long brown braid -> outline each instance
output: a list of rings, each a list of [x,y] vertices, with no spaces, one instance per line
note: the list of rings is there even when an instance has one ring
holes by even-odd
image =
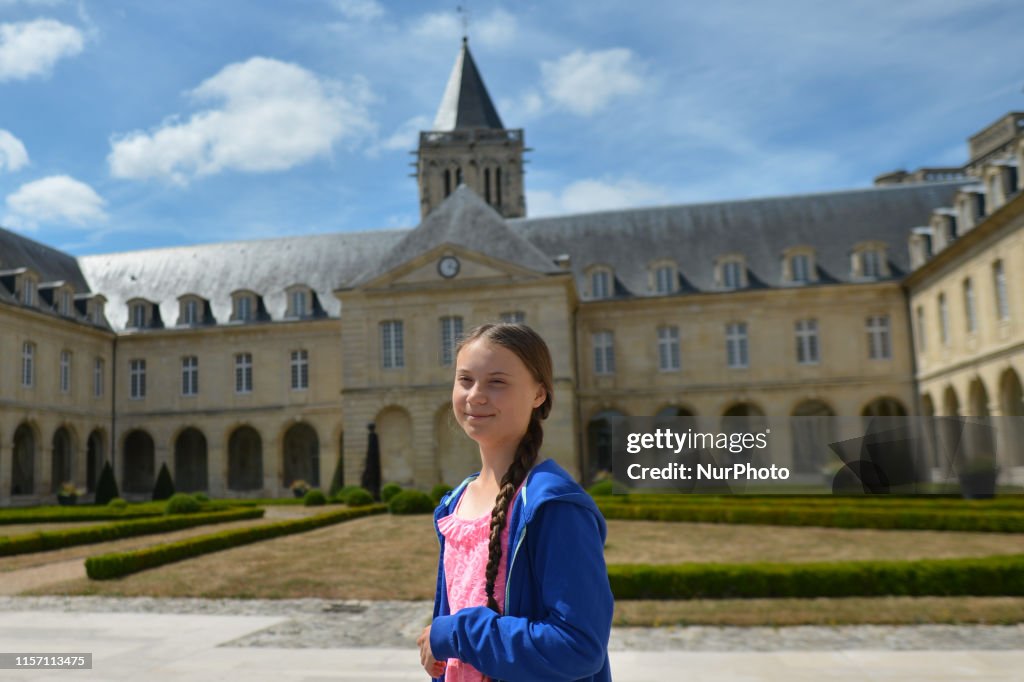
[[[532,329],[524,324],[501,323],[480,325],[471,330],[458,344],[456,353],[469,343],[480,338],[514,352],[524,364],[538,383],[545,389],[546,397],[541,405],[533,409],[527,429],[518,446],[512,462],[500,482],[500,486],[491,515],[488,560],[486,571],[486,592],[489,608],[498,613],[502,613],[494,594],[497,575],[503,552],[501,537],[508,520],[509,506],[516,491],[536,461],[543,441],[543,429],[541,423],[550,413],[553,403],[553,367],[549,349],[543,339]]]

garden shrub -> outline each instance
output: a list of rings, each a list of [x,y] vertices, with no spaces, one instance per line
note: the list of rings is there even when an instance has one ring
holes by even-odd
[[[390,501],[388,508],[392,514],[411,514],[432,513],[436,507],[436,503],[427,494],[417,490],[406,490],[395,495]]]

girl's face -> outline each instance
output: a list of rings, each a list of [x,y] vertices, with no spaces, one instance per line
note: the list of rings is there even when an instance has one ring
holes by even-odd
[[[464,346],[457,356],[455,380],[452,395],[453,410],[457,420],[468,436],[482,445],[517,445],[526,431],[532,410],[544,403],[546,391],[515,353],[501,346],[480,338]]]

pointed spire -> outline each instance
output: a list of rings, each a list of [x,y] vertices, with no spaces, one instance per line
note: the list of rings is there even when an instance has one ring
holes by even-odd
[[[504,129],[502,122],[493,104],[468,47],[468,39],[464,36],[460,52],[456,60],[434,122],[433,131],[451,131],[457,129],[477,128]]]

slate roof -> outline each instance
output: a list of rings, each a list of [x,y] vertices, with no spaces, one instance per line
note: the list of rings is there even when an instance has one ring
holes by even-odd
[[[588,213],[546,218],[510,219],[507,224],[547,254],[569,253],[579,292],[587,291],[584,269],[599,262],[613,267],[619,292],[639,296],[648,295],[648,267],[653,260],[674,259],[683,279],[683,290],[714,291],[714,265],[716,257],[737,251],[745,255],[751,287],[782,287],[782,251],[801,244],[814,247],[821,283],[851,282],[850,252],[857,242],[883,240],[894,279],[910,272],[907,241],[911,228],[928,223],[933,209],[951,205],[959,187],[976,182],[973,178],[949,181],[874,187],[866,189],[721,202]]]
[[[231,318],[231,292],[246,289],[260,294],[271,320],[283,320],[287,307],[286,288],[294,284],[305,284],[313,289],[326,313],[334,318],[340,316],[340,301],[331,293],[338,285],[364,268],[367,261],[377,261],[403,237],[407,230],[380,230],[370,232],[326,234],[145,250],[83,257],[79,259],[82,271],[94,289],[107,296],[106,316],[115,329],[124,330],[128,318],[127,301],[138,296],[159,303],[161,316],[168,327],[173,327],[179,317],[178,298],[186,294],[195,294],[208,300],[217,323],[224,324]]]
[[[500,129],[504,127],[485,86],[468,47],[468,41],[463,37],[463,44],[457,57],[434,121],[433,130],[446,132],[461,129],[481,128]]]
[[[909,272],[908,237],[913,227],[928,224],[932,210],[950,206],[958,189],[977,180],[964,180],[897,185],[825,193],[506,220],[469,189],[461,186],[414,229],[340,233],[145,250],[75,258],[9,232],[0,230],[0,270],[29,266],[40,272],[43,281],[68,280],[80,292],[91,290],[107,296],[106,316],[114,329],[125,329],[128,300],[138,297],[158,302],[164,323],[172,327],[178,318],[178,297],[192,293],[208,300],[219,325],[230,319],[232,292],[245,288],[261,295],[271,320],[283,320],[287,306],[286,287],[305,283],[315,291],[327,315],[339,317],[341,304],[331,293],[343,286],[358,286],[442,244],[453,244],[544,274],[563,272],[553,259],[568,253],[579,292],[586,292],[585,271],[591,264],[604,263],[615,269],[617,296],[647,296],[647,269],[653,260],[673,259],[679,268],[683,291],[714,291],[714,264],[716,257],[733,252],[745,253],[751,287],[781,287],[781,253],[790,246],[809,245],[815,249],[821,283],[850,282],[850,251],[858,241],[885,241],[894,279]]]
[[[454,192],[424,218],[418,227],[410,231],[379,260],[370,262],[365,270],[346,284],[347,288],[358,286],[394,269],[442,244],[453,244],[541,273],[557,273],[562,271],[554,262],[552,255],[547,254],[517,232],[510,229],[505,219],[467,186],[459,185]]]

